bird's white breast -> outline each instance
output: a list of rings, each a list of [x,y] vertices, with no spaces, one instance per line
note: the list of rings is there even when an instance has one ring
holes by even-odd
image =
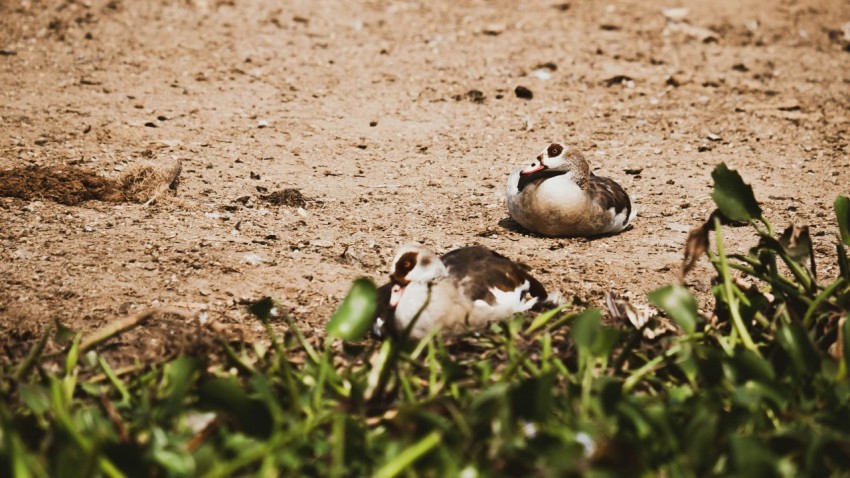
[[[588,198],[584,191],[573,181],[569,173],[528,184],[522,191],[518,191],[519,170],[515,170],[509,178],[507,193],[507,206],[512,217],[525,228],[545,234],[552,235],[571,234],[572,230],[565,231],[564,227],[573,229],[577,226],[580,230],[582,225],[586,220],[586,215],[588,211]]]
[[[419,314],[415,324],[411,330],[411,337],[417,339],[424,337],[428,332],[439,327],[451,332],[460,332],[465,327],[471,306],[468,300],[462,296],[454,280],[447,278],[441,278],[431,284],[424,282],[412,282],[407,286],[395,312],[396,323],[399,331],[406,328],[415,317]]]

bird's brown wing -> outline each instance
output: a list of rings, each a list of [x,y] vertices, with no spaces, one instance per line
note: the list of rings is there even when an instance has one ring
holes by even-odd
[[[613,208],[616,216],[625,210],[627,218],[631,216],[632,203],[628,195],[618,183],[611,179],[593,175],[588,182],[587,193],[592,201],[601,205],[606,211]]]
[[[515,290],[528,280],[530,286],[529,294],[542,302],[546,300],[547,293],[543,285],[531,275],[528,266],[511,260],[504,256],[484,247],[478,246],[456,249],[444,255],[442,259],[446,265],[450,275],[460,282],[467,297],[472,301],[483,300],[492,304],[495,298],[491,291],[493,287],[506,291]]]

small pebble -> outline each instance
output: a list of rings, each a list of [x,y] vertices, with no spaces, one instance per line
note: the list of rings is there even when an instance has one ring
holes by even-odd
[[[532,99],[533,97],[533,92],[529,89],[527,87],[523,86],[520,85],[515,88],[515,93],[518,98],[525,99]]]
[[[258,254],[254,253],[248,253],[250,254],[246,254],[243,258],[243,262],[244,262],[251,265],[258,265],[264,262],[262,258]]]
[[[545,69],[541,68],[542,69],[533,70],[532,75],[541,80],[547,80],[551,79],[552,75],[551,71],[549,69]]]
[[[484,28],[482,32],[487,35],[495,36],[499,35],[504,32],[505,28],[506,28],[504,24],[500,24],[496,23],[497,24],[491,24]]]

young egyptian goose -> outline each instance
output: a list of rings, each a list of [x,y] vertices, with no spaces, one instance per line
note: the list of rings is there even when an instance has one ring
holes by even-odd
[[[382,287],[379,294],[379,315],[375,330],[381,336],[382,321],[392,333],[400,333],[418,316],[410,334],[412,338],[420,339],[435,328],[441,328],[445,333],[454,334],[485,327],[488,323],[506,319],[516,313],[525,311],[540,303],[557,303],[561,296],[557,294],[548,294],[540,282],[530,275],[526,267],[483,247],[466,247],[452,251],[440,257],[431,249],[419,243],[414,242],[403,245],[393,260],[390,270],[390,283]]]
[[[608,178],[596,176],[592,173],[584,156],[574,147],[558,143],[551,143],[530,166],[514,170],[509,177],[506,192],[508,209],[511,217],[528,230],[548,236],[593,236],[620,232],[632,222],[636,215],[636,211],[630,198],[619,184]]]

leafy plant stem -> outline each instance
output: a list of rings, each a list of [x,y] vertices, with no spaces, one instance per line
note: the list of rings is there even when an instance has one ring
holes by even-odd
[[[796,296],[802,301],[808,303],[812,302],[805,296],[800,294],[800,290],[795,283],[782,275],[771,278],[769,282],[774,289],[780,289],[783,293]],[[731,269],[737,270],[746,274],[752,277],[763,278],[761,274],[755,270],[740,264],[726,262],[727,266]],[[710,254],[710,259],[715,267],[719,267],[719,259],[716,255]],[[737,259],[746,260],[743,256],[736,256]],[[729,257],[733,257],[731,254]]]
[[[767,234],[771,236],[772,237],[774,233],[774,230],[772,225],[768,219],[762,213],[759,218],[760,222],[765,226],[767,230]]]
[[[289,362],[283,346],[268,321],[263,321],[267,334],[277,355],[277,361],[282,370],[283,378],[287,391],[293,404],[298,403],[298,387],[294,377],[292,368]]]
[[[121,403],[125,404],[130,402],[130,394],[123,382],[118,377],[102,356],[98,356],[98,362],[110,382],[121,395]]]
[[[396,476],[409,467],[421,457],[439,444],[443,435],[438,431],[433,431],[412,446],[406,449],[396,456],[377,471],[373,476],[376,478],[391,478]]]
[[[345,435],[346,419],[344,415],[340,414],[335,416],[333,423],[333,430],[334,444],[332,458],[331,476],[336,477],[345,476]]]
[[[730,344],[729,344],[725,336],[720,335],[716,335],[715,337],[718,343],[727,355],[732,356],[734,353],[734,347]]]
[[[50,334],[54,331],[52,327],[48,326],[34,348],[30,351],[25,359],[16,370],[13,376],[16,381],[22,380],[29,372],[35,364],[37,359],[41,356]]]
[[[740,336],[745,347],[761,357],[761,354],[751,337],[741,316],[737,298],[733,291],[732,279],[727,262],[721,225],[719,218],[715,218],[716,241],[718,252],[718,258],[720,267],[719,271],[722,277],[726,300],[728,301],[728,306],[733,322],[735,328]]]
[[[382,365],[378,378],[377,384],[372,395],[371,399],[377,401],[383,398],[392,372],[396,370],[396,363],[398,362],[402,344],[407,340],[416,323],[430,302],[432,290],[431,290],[432,284],[428,284],[426,299],[408,325],[406,326],[398,340],[392,340],[386,361]]]
[[[803,324],[804,328],[809,329],[811,328],[814,315],[818,308],[832,296],[838,288],[840,288],[844,283],[844,279],[839,277],[819,294],[815,298],[808,307],[803,319]]]
[[[223,350],[225,354],[235,367],[244,373],[253,374],[255,373],[254,368],[243,361],[229,344],[222,338],[217,336],[216,340]]]
[[[681,351],[681,344],[676,344],[668,349],[664,354],[655,357],[633,372],[631,374],[624,382],[623,387],[623,392],[627,393],[633,389],[645,376],[652,372],[665,360],[677,354]]]
[[[783,252],[780,256],[786,265],[800,284],[803,286],[804,290],[810,292],[814,292],[817,286],[813,279],[800,265],[785,254]]]
[[[583,412],[588,413],[591,408],[591,392],[593,380],[594,364],[593,358],[586,350],[585,355],[585,364],[582,379],[581,399]]]

